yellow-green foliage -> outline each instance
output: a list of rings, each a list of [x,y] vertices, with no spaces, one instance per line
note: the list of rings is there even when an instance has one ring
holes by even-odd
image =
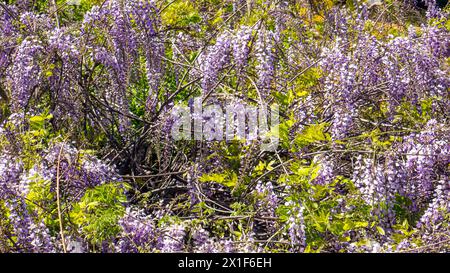
[[[298,146],[302,147],[311,144],[321,142],[326,142],[331,140],[331,138],[330,134],[326,132],[328,125],[327,123],[322,123],[318,124],[313,124],[308,126],[295,138],[295,142]]]
[[[237,181],[237,176],[235,173],[229,172],[227,173],[219,174],[215,173],[211,174],[205,174],[198,180],[201,182],[214,182],[232,188],[236,185]]]
[[[168,25],[174,27],[185,27],[192,23],[197,23],[201,21],[201,18],[196,7],[194,5],[192,1],[178,0],[174,2],[170,2],[166,8],[162,11],[161,15],[162,21],[164,25]]]
[[[120,230],[118,223],[118,221],[123,215],[125,211],[124,203],[126,202],[126,198],[124,191],[125,184],[109,183],[87,190],[85,194],[78,203],[75,204],[70,214],[70,220],[81,229],[83,235],[94,245],[101,244],[104,240],[108,239],[117,234]]]

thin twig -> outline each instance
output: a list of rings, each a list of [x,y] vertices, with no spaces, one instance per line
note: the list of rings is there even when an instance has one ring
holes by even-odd
[[[61,241],[63,248],[64,253],[67,253],[67,249],[65,243],[65,239],[63,229],[62,215],[61,211],[60,198],[60,165],[63,146],[61,146],[60,149],[58,156],[57,165],[56,184],[57,207],[59,223],[61,239]]]

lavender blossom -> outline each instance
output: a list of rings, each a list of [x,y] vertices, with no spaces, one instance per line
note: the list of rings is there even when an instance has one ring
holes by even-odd
[[[218,37],[215,45],[211,47],[201,61],[201,70],[203,75],[202,84],[202,91],[206,94],[212,89],[217,82],[219,74],[221,71],[229,62],[231,50],[231,41],[230,37],[228,33],[224,33]]]
[[[257,84],[263,98],[267,98],[270,94],[275,75],[275,61],[273,38],[273,32],[259,33],[255,45],[256,57],[258,61],[256,68],[258,76],[258,82]]]
[[[41,80],[40,81],[41,70],[38,64],[38,60],[37,59],[43,48],[39,40],[32,38],[26,38],[21,44],[18,49],[14,59],[14,63],[8,76],[11,78],[13,92],[12,95],[12,108],[16,111],[25,108],[30,100],[35,88],[40,84]]]
[[[238,70],[242,69],[245,65],[246,65],[248,56],[250,51],[249,43],[252,38],[252,30],[250,27],[244,26],[242,28],[237,31],[235,39],[234,38],[232,42],[233,44],[233,56]]]

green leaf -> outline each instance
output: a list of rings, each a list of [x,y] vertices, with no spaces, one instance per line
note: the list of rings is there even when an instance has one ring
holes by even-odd
[[[202,175],[199,179],[200,182],[214,182],[220,184],[221,184],[230,188],[234,188],[236,186],[238,179],[237,175],[235,173],[231,172],[232,173],[224,173],[220,174],[216,173],[210,174],[206,174]]]
[[[77,224],[84,236],[93,244],[100,244],[105,240],[112,238],[120,231],[118,220],[123,216],[125,209],[123,202],[126,198],[122,185],[125,184],[108,183],[88,190],[78,203],[74,204],[72,209],[69,215],[72,223]]]
[[[385,234],[385,232],[383,228],[379,226],[376,227],[376,228],[379,233],[380,234],[384,236]]]
[[[47,121],[52,119],[53,117],[54,116],[50,114],[48,115],[42,115],[30,117],[29,120],[30,125],[31,129],[36,130],[43,129],[45,124]]]
[[[302,147],[308,145],[312,143],[324,141],[328,141],[332,140],[330,134],[326,133],[325,134],[325,130],[328,125],[327,123],[321,123],[319,124],[315,124],[307,126],[302,132],[302,133],[297,136],[295,140],[296,144]]]
[[[42,116],[34,116],[29,119],[31,128],[36,130],[37,129],[41,129],[44,125],[46,118]]]

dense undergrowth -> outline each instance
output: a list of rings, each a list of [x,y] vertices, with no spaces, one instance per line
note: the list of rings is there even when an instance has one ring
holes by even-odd
[[[229,1],[208,0],[186,1],[109,0],[51,1],[0,1],[0,252],[447,252],[450,248],[450,126],[449,60],[450,26],[448,9],[436,7],[436,1],[425,1],[426,10],[419,8],[414,1]],[[253,107],[261,102],[280,105],[280,124],[274,128],[280,139],[276,151],[261,151],[261,139],[224,141],[174,140],[171,134],[174,118],[170,111],[180,105],[192,106],[195,97],[201,97],[204,105],[237,102]]]

